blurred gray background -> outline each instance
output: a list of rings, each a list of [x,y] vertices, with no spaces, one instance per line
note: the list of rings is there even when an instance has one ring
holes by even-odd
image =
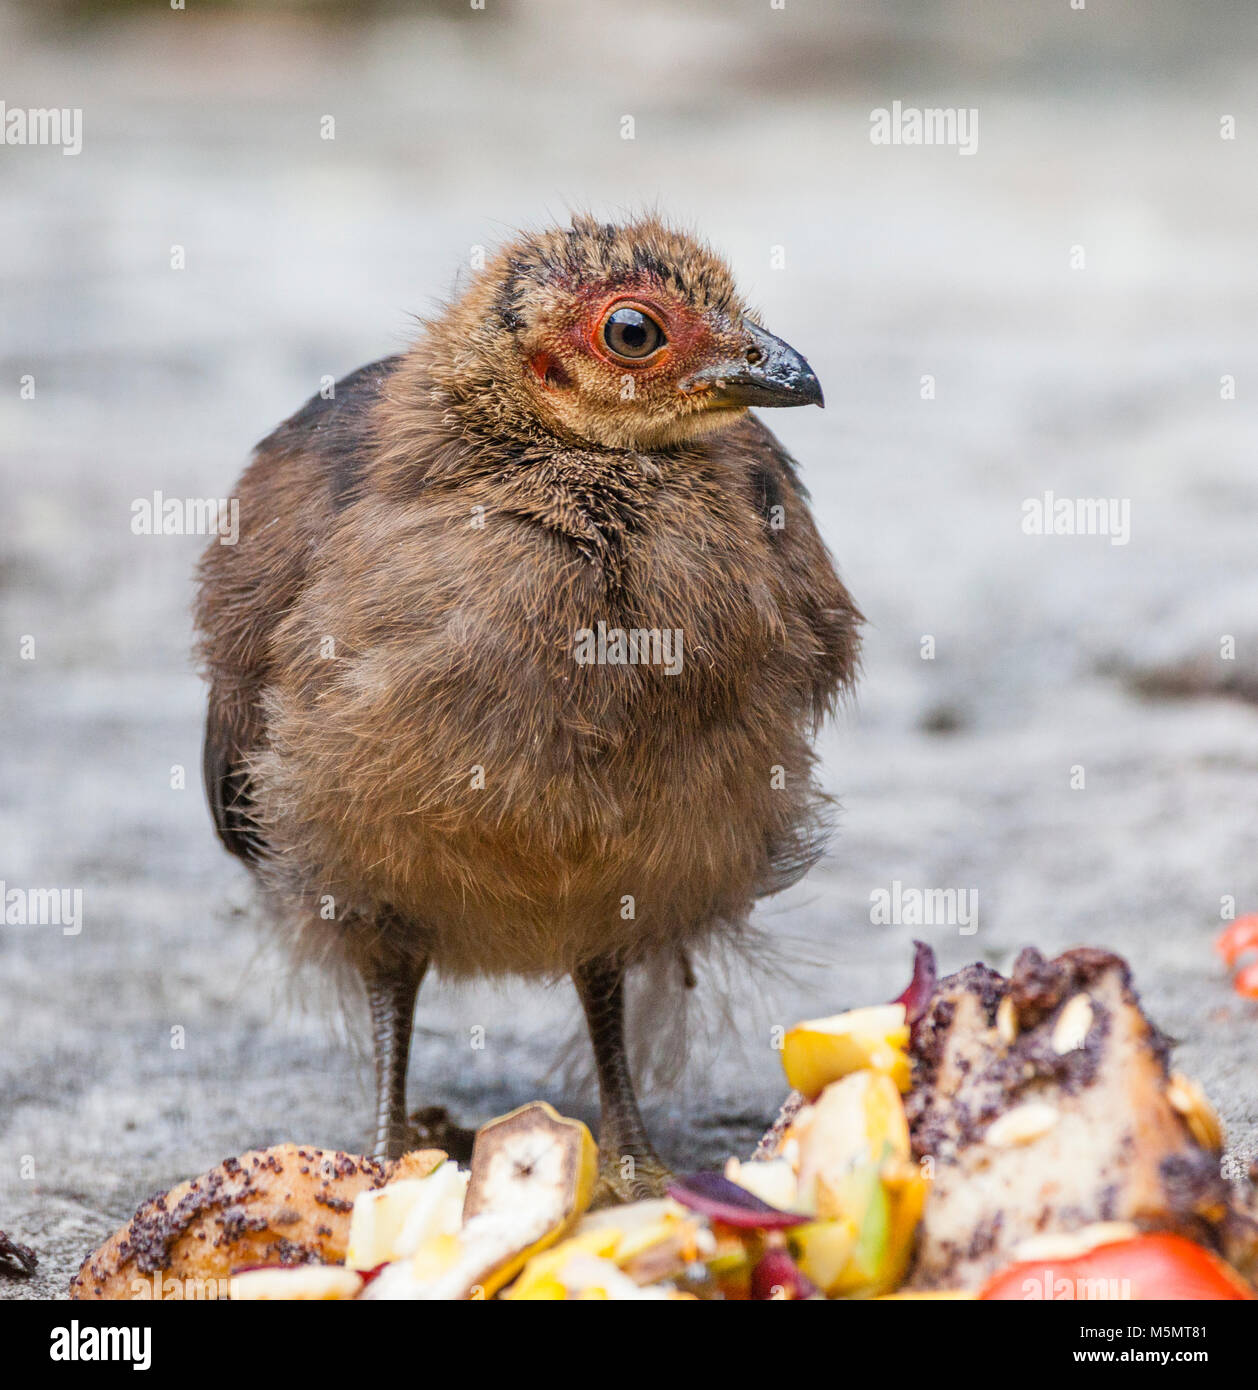
[[[898,993],[918,934],[953,968],[977,956],[1004,968],[1021,945],[1107,944],[1130,956],[1147,1002],[1224,1114],[1234,1153],[1252,1156],[1258,1131],[1258,1007],[1237,998],[1209,946],[1227,901],[1258,908],[1258,582],[1255,578],[1258,15],[1247,3],[857,0],[728,0],[308,6],[0,5],[0,97],[11,107],[82,107],[83,151],[0,146],[0,432],[5,494],[0,589],[3,726],[0,873],[9,886],[82,888],[82,934],[0,925],[0,1227],[41,1254],[34,1280],[0,1279],[0,1297],[59,1296],[76,1263],[148,1194],[249,1147],[287,1139],[361,1149],[370,1108],[368,1060],[290,987],[252,920],[246,875],[215,843],[198,780],[203,691],[189,663],[191,573],[202,539],[131,534],[134,498],[227,495],[253,443],[332,376],[402,347],[472,254],[523,224],[654,204],[722,248],[768,325],[807,354],[825,386],[828,407],[772,419],[801,462],[824,531],[870,624],[860,702],[824,738],[826,779],[844,808],[830,855],[801,886],[763,908],[763,924],[814,962],[772,989],[740,970],[728,981],[735,1027],[700,1038],[686,1086],[649,1102],[665,1155],[693,1166],[748,1147],[784,1090],[769,1026]],[[592,1101],[553,1070],[576,1012],[568,987],[449,991],[431,983],[419,1002],[411,1099],[446,1102],[468,1124],[540,1095],[588,1117]],[[978,151],[871,144],[869,114],[893,103],[978,108]],[[978,891],[979,931],[870,924],[870,894],[893,883]],[[1045,493],[1130,500],[1131,540],[1023,534],[1022,503]]]

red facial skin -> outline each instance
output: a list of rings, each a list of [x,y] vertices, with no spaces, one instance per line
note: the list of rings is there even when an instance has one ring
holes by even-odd
[[[540,351],[532,355],[529,361],[530,368],[543,386],[552,389],[564,389],[571,384],[570,378],[556,358],[546,351]]]
[[[662,293],[655,281],[643,279],[621,283],[613,291],[602,285],[574,293],[573,312],[554,345],[534,353],[528,365],[546,388],[561,388],[571,383],[563,367],[561,349],[582,354],[604,365],[618,377],[629,371],[646,383],[662,380],[678,383],[688,375],[723,356],[726,345],[733,351],[734,343],[722,344],[708,317]],[[626,359],[612,354],[603,342],[602,327],[609,314],[619,307],[631,307],[653,318],[664,332],[666,343],[646,359]]]
[[[575,346],[619,371],[627,368],[632,371],[678,377],[702,364],[713,343],[711,330],[706,320],[689,308],[669,303],[661,297],[621,291],[586,301],[570,335]],[[609,314],[619,307],[635,308],[654,319],[664,331],[666,343],[649,357],[642,359],[625,359],[612,354],[603,342],[602,327]]]

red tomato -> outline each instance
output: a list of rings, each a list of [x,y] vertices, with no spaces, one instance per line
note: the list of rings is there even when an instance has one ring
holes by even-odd
[[[1246,998],[1258,1000],[1258,960],[1239,970],[1233,979],[1233,987],[1236,992]]]
[[[1028,1261],[1010,1266],[990,1279],[978,1295],[981,1300],[1180,1300],[1254,1300],[1255,1294],[1243,1280],[1211,1252],[1181,1237],[1160,1232],[1100,1246],[1070,1259]]]
[[[1216,938],[1215,949],[1229,967],[1234,966],[1239,957],[1247,951],[1258,950],[1258,914],[1248,914],[1235,920]]]

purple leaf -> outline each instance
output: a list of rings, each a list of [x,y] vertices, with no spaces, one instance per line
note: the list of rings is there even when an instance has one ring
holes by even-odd
[[[669,1195],[683,1206],[729,1226],[744,1229],[784,1229],[809,1221],[809,1217],[771,1206],[744,1188],[715,1172],[695,1172],[676,1176],[668,1188]]]

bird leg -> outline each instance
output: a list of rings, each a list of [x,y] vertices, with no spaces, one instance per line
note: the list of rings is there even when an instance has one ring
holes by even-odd
[[[651,1146],[636,1100],[626,1052],[624,1028],[624,969],[612,957],[601,957],[579,967],[572,973],[585,1013],[598,1075],[601,1109],[599,1136],[599,1176],[595,1200],[596,1206],[662,1195],[670,1174]]]
[[[406,1084],[414,1009],[419,988],[427,969],[427,960],[398,958],[363,973],[369,998],[375,1066],[376,1114],[375,1158],[394,1159],[401,1157],[410,1145],[406,1110]]]

